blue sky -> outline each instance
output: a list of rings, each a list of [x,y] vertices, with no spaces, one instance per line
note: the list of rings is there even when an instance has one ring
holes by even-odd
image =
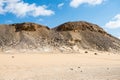
[[[46,25],[52,28],[65,22],[72,21],[86,21],[91,22],[97,24],[103,28],[108,32],[113,35],[117,37],[120,37],[120,0],[0,0],[0,24],[9,24],[14,23],[29,22],[33,22],[41,24]]]

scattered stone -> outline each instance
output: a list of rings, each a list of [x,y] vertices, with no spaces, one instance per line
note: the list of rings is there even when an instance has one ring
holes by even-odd
[[[85,51],[85,53],[88,53],[88,51]]]
[[[11,57],[14,58],[14,56]]]
[[[94,53],[94,55],[99,55],[96,53]]]
[[[70,68],[70,70],[73,70],[73,68]]]
[[[109,70],[109,68],[106,69]]]
[[[79,65],[78,68],[80,68]]]

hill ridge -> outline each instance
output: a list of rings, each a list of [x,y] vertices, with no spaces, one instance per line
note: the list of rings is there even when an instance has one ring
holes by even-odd
[[[116,51],[119,52],[120,50],[120,40],[107,33],[104,29],[95,24],[84,21],[77,21],[75,22],[67,22],[60,25],[54,28],[50,28],[47,26],[30,22],[19,23],[4,25],[0,25],[0,47],[2,51],[4,51],[14,49],[18,50],[23,49],[30,50],[34,49],[42,51],[54,51],[56,50],[64,52],[67,51],[72,52],[70,51],[75,52],[73,51],[79,52],[80,49],[92,49],[102,51],[108,51],[112,52]]]

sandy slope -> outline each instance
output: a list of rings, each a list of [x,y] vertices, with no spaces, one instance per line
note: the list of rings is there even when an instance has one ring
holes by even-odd
[[[86,54],[81,53],[79,54],[48,54],[50,53],[42,54],[4,54],[0,54],[0,80],[120,80],[120,55],[116,54],[100,53],[97,54],[99,55],[94,55],[93,52],[90,52]]]

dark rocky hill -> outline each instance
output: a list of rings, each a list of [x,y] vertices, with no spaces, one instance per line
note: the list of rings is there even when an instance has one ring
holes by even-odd
[[[1,51],[5,51],[14,49],[17,50],[23,50],[23,49],[27,50],[31,50],[46,51],[51,52],[56,50],[64,52],[65,51],[73,52],[75,51],[79,52],[80,49],[84,49],[104,51],[115,52],[119,52],[120,50],[120,40],[116,38],[109,34],[101,28],[98,25],[83,21],[78,21],[80,22],[68,22],[60,25],[54,28],[50,29],[49,27],[33,23],[21,23],[6,25],[0,25],[0,47]]]
[[[77,45],[83,48],[88,49],[92,49],[90,48],[96,49],[102,51],[120,50],[120,40],[116,38],[109,34],[101,28],[98,25],[87,22],[81,21],[77,22],[68,22],[61,25],[53,29],[55,30],[61,34],[63,36],[64,36],[65,39],[64,40],[68,41],[68,44]]]

